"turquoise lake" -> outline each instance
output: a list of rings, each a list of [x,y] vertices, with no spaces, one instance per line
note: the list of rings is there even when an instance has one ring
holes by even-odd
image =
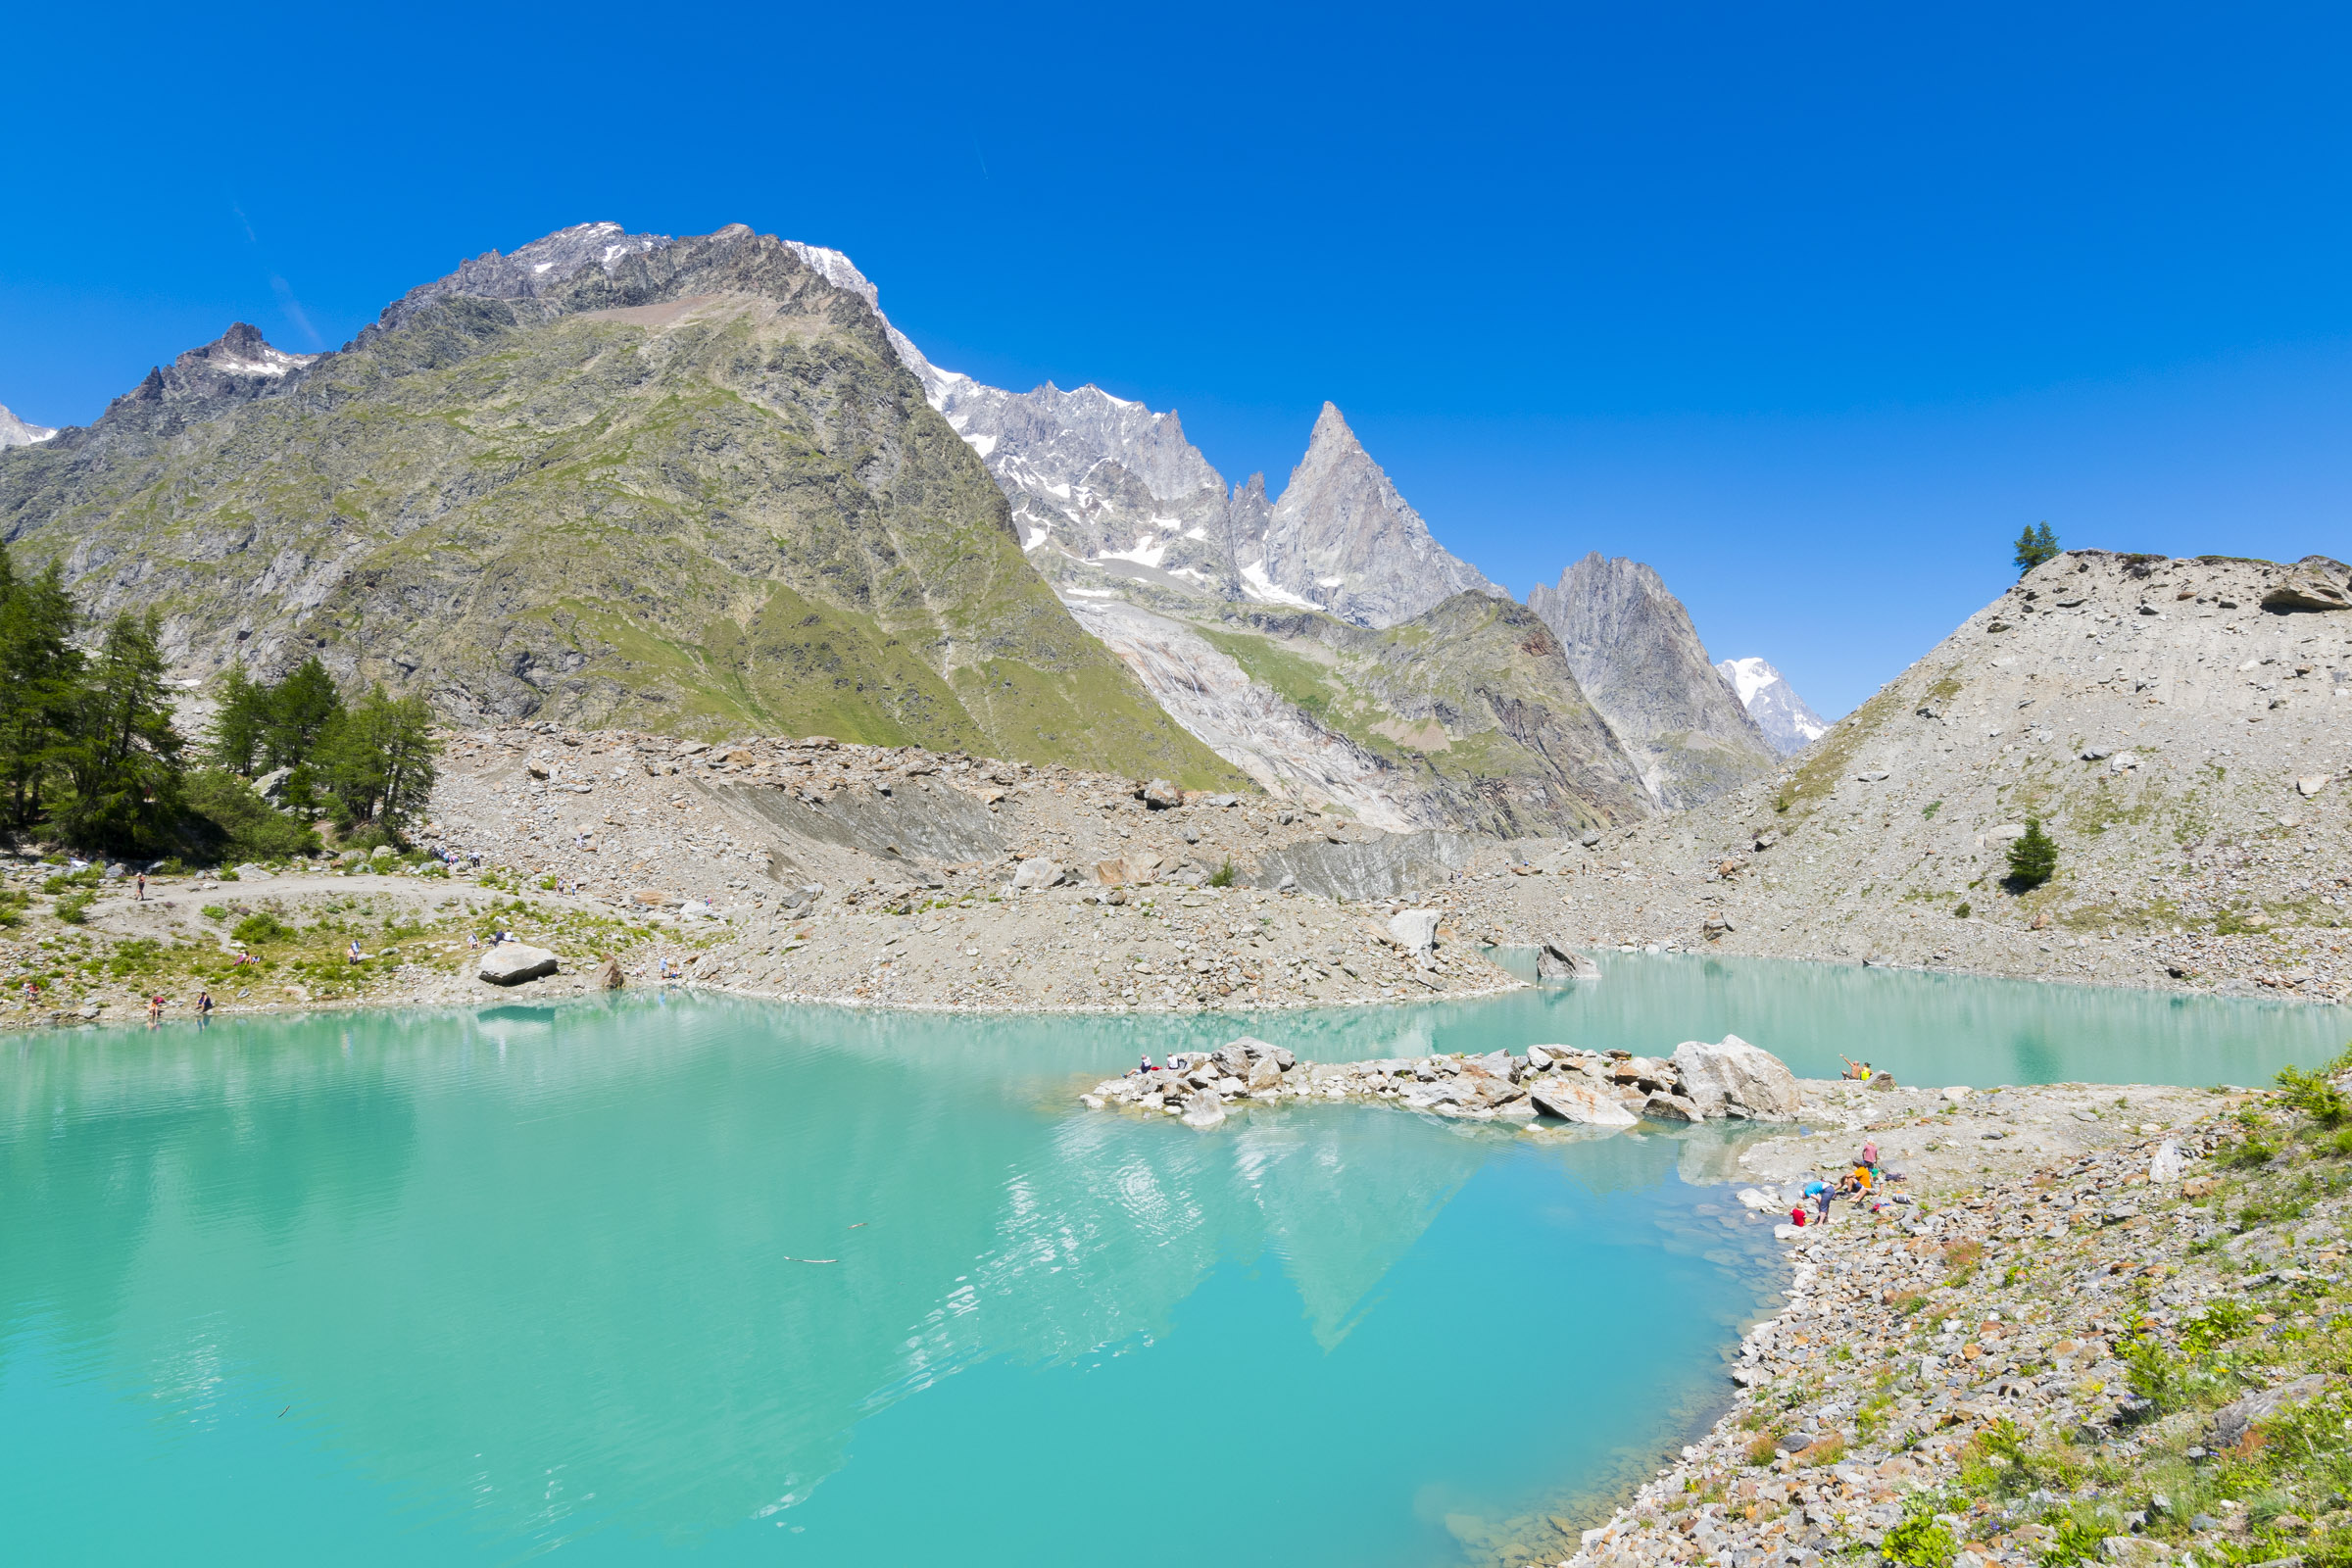
[[[20,1562],[634,1563],[681,1555],[714,1563],[1445,1565],[1494,1562],[1649,1468],[1721,1406],[1724,1353],[1783,1284],[1769,1233],[1734,1204],[1738,1133],[1663,1127],[1542,1148],[1498,1130],[1364,1107],[1252,1108],[1210,1133],[1078,1109],[1076,1090],[1135,1059],[1250,1031],[1321,1059],[1569,1042],[1651,1053],[1734,1031],[1816,1075],[1856,1054],[1916,1083],[2266,1082],[2279,1065],[2325,1060],[2352,1037],[2345,1010],[1706,957],[1603,955],[1600,980],[1456,1005],[1245,1017],[974,1018],[794,1008],[685,995],[462,1011],[331,1015],[12,1037],[0,1050],[0,1531]]]

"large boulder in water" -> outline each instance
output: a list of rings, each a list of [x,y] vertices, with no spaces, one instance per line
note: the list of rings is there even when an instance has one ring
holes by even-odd
[[[1599,967],[1590,956],[1571,950],[1557,941],[1547,939],[1539,946],[1537,959],[1538,980],[1585,979],[1597,977]]]
[[[1640,1120],[1630,1107],[1585,1079],[1554,1077],[1531,1085],[1528,1097],[1538,1110],[1563,1120],[1599,1127],[1632,1127]]]
[[[1202,1129],[1212,1128],[1222,1124],[1226,1117],[1221,1096],[1213,1090],[1203,1090],[1184,1100],[1181,1119],[1186,1125]]]
[[[555,953],[520,943],[500,943],[484,953],[477,965],[477,975],[482,981],[503,986],[514,985],[556,973],[560,970],[560,958]]]
[[[1778,1057],[1730,1034],[1721,1043],[1686,1042],[1673,1054],[1672,1063],[1681,1084],[1681,1093],[1708,1118],[1735,1117],[1770,1121],[1795,1120],[1800,1108],[1800,1097],[1792,1073]]]

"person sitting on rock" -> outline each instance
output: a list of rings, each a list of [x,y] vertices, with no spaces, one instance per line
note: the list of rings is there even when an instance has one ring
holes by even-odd
[[[1866,1081],[1871,1075],[1869,1064],[1845,1057],[1841,1054],[1840,1058],[1844,1063],[1844,1068],[1840,1075],[1842,1079],[1850,1081]]]
[[[1804,1203],[1800,1200],[1791,1209],[1788,1216],[1788,1223],[1800,1229],[1807,1225],[1807,1211]]]
[[[355,964],[363,961],[365,956],[356,937],[349,944],[347,950],[347,962]]]
[[[1150,1074],[1153,1069],[1152,1059],[1148,1052],[1142,1054],[1138,1066],[1130,1072],[1127,1076],[1140,1076]]]

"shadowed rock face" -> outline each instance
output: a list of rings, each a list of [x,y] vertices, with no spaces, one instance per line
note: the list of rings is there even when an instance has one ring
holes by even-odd
[[[971,451],[929,407],[866,299],[831,283],[794,247],[740,226],[676,240],[587,224],[473,263],[406,296],[343,352],[317,358],[280,354],[245,325],[157,370],[92,426],[0,454],[0,532],[31,560],[55,552],[92,611],[168,606],[167,650],[185,671],[208,674],[235,656],[271,674],[316,649],[341,678],[422,692],[461,722],[525,715],[675,732],[803,731],[1045,760],[1090,760],[1203,785],[1236,777],[1153,706],[1124,668],[1076,625],[1024,562],[1002,497]]]
[[[1604,560],[1595,551],[1567,568],[1557,589],[1536,588],[1529,605],[1557,634],[1577,681],[1641,769],[1643,784],[1657,804],[1672,810],[1699,804],[1767,774],[1777,762],[1771,745],[1729,683],[1712,666],[1686,611],[1649,566],[1626,559]]]

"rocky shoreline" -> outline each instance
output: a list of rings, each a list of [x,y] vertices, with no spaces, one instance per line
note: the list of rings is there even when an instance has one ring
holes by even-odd
[[[2352,1546],[2352,1514],[2340,1483],[2352,1470],[2352,1429],[2341,1419],[2352,1392],[2352,1319],[2343,1265],[2352,1201],[2342,1092],[2314,1079],[2288,1093],[2068,1087],[1965,1095],[1937,1130],[1946,1157],[1914,1160],[1917,1212],[1900,1219],[1844,1215],[1793,1245],[1787,1308],[1747,1330],[1729,1375],[1738,1388],[1730,1411],[1606,1517],[1565,1539],[1580,1521],[1552,1519],[1556,1545],[1535,1533],[1500,1562],[1592,1568],[1886,1562],[1908,1568],[2069,1568],[2092,1562],[2160,1566],[2339,1563]],[[2039,1135],[2034,1148],[1986,1158],[1966,1126],[1969,1102],[2007,1107],[1997,1119]],[[1874,1126],[1882,1137],[1938,1117],[1894,1115],[1838,1130],[1846,1142]],[[1786,1149],[1750,1151],[1743,1164],[1789,1164]]]

